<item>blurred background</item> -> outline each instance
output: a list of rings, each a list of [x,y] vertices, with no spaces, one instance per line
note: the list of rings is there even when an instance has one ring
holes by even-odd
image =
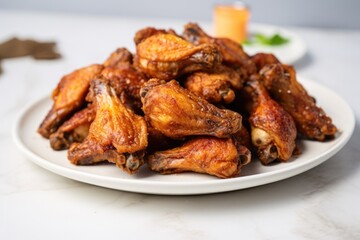
[[[196,21],[210,21],[212,18],[212,9],[215,4],[222,3],[232,3],[235,1],[191,0],[180,0],[176,1],[164,0],[134,0],[130,1],[108,0],[82,0],[80,1],[72,0],[0,0],[0,10],[21,10],[44,11],[58,13],[83,14],[92,14],[114,16],[153,18],[157,17],[166,18],[182,19]],[[245,2],[251,7],[251,22],[295,26],[333,28],[356,29],[360,29],[360,0],[354,0],[273,0],[269,1],[265,0],[249,0]]]

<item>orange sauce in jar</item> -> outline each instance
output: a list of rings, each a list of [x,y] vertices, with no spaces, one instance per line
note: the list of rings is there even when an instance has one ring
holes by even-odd
[[[215,30],[215,37],[224,37],[229,38],[239,43],[241,43],[247,39],[247,24],[250,16],[250,12],[248,8],[244,4],[240,2],[235,2],[234,4],[228,5],[216,5],[214,8],[214,14],[213,18]]]

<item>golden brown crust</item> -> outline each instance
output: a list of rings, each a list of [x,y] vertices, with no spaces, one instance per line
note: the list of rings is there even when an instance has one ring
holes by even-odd
[[[234,70],[228,67],[220,65],[211,71],[198,71],[187,76],[183,83],[185,88],[197,95],[203,98],[211,103],[226,104],[231,103],[235,98],[235,91],[233,90],[238,90],[242,88],[243,82],[238,73]]]
[[[50,145],[54,150],[68,149],[68,158],[73,164],[86,165],[107,162],[113,163],[129,174],[136,173],[147,157],[150,168],[164,174],[190,171],[209,174],[222,178],[234,177],[238,175],[241,167],[251,162],[250,150],[255,152],[262,163],[267,164],[275,160],[287,161],[300,152],[295,143],[297,132],[308,138],[322,141],[334,137],[337,130],[323,110],[316,105],[315,101],[297,81],[294,69],[281,63],[273,54],[261,53],[249,57],[243,49],[241,45],[229,39],[212,37],[205,33],[197,24],[188,23],[181,37],[173,31],[148,27],[137,32],[134,38],[136,49],[135,56],[125,48],[118,48],[105,61],[103,65],[95,64],[75,71],[63,77],[53,92],[53,105],[37,131],[43,136],[50,139]]]
[[[120,98],[121,102],[131,109],[136,113],[141,114],[141,106],[142,106],[139,93],[140,89],[147,80],[144,75],[139,72],[131,65],[128,65],[121,68],[114,68],[110,67],[104,68],[101,74],[104,78],[108,79],[110,85],[115,91],[118,97]],[[91,96],[88,97],[90,100]]]
[[[222,56],[223,63],[238,69],[241,74],[241,77],[248,78],[252,74],[256,72],[256,67],[247,54],[243,49],[241,45],[234,41],[230,39],[224,38],[218,38],[212,37],[205,33],[197,24],[193,23],[189,23],[184,26],[184,31],[182,36],[188,41],[196,45],[207,43],[216,45],[220,52]]]
[[[306,138],[322,141],[334,137],[337,131],[336,127],[332,122],[331,118],[327,116],[323,109],[317,106],[314,98],[310,96],[301,84],[297,81],[295,70],[290,66],[278,64],[272,64],[264,67],[261,71],[263,82],[265,86],[269,91],[271,95],[293,118],[300,134]]]
[[[269,64],[276,64],[281,62],[272,54],[268,53],[258,53],[252,56],[251,57],[252,63],[253,61],[256,66],[258,72],[259,71],[265,66]]]
[[[148,143],[147,136],[147,128],[146,123],[143,117],[137,115],[123,105],[117,96],[114,89],[108,84],[108,80],[104,79],[96,79],[91,82],[93,91],[95,95],[96,116],[90,127],[88,136],[81,144],[74,144],[69,148],[68,157],[71,162],[75,164],[89,164],[107,160],[115,163],[124,170],[130,173],[134,173],[141,166],[143,162],[142,158],[136,158],[133,156],[143,156],[144,149],[146,148]],[[125,153],[132,158],[125,157]]]
[[[248,164],[251,158],[251,153],[246,147],[240,148],[240,153],[232,140],[228,138],[222,139],[211,137],[200,137],[189,141],[180,147],[164,151],[159,151],[148,157],[148,163],[151,170],[159,172],[163,174],[167,174],[191,171],[201,173],[205,173],[222,178],[228,178],[238,176],[242,166]]]
[[[126,64],[130,65],[132,64],[133,56],[131,52],[125,48],[118,48],[106,59],[104,63],[104,67],[118,68],[122,68],[122,66]]]
[[[249,121],[251,125],[251,136],[253,145],[257,148],[258,156],[263,164],[267,164],[277,159],[284,161],[288,161],[291,157],[296,145],[295,142],[297,132],[296,129],[295,124],[292,118],[280,105],[270,98],[266,90],[259,81],[249,81],[245,89],[252,99],[252,104]]]
[[[211,44],[205,44],[196,46],[172,34],[156,34],[147,38],[138,44],[136,50],[136,56],[134,60],[135,66],[150,77],[158,78],[164,80],[169,80],[175,78],[184,74],[200,70],[212,69],[215,66],[221,62],[221,58],[220,54],[215,46]]]
[[[179,138],[194,135],[208,135],[223,138],[227,137],[236,132],[241,128],[241,115],[232,111],[225,109],[220,109],[209,103],[203,99],[195,95],[183,88],[174,80],[167,83],[156,79],[153,79],[148,81],[141,90],[141,94],[144,112],[147,120],[152,126],[167,136],[173,138]]]
[[[62,78],[57,86],[54,90],[52,94],[52,98],[54,102],[52,107],[38,129],[38,131],[43,137],[48,138],[50,134],[54,133],[57,129],[73,112],[77,110],[84,105],[86,96],[88,92],[89,88],[90,80],[97,76],[102,70],[104,66],[97,64],[95,64],[90,66],[79,69],[67,75]]]

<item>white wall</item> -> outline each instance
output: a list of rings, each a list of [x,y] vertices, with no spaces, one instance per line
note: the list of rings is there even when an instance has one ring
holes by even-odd
[[[128,16],[137,17],[161,17],[182,18],[188,20],[211,20],[212,16],[212,8],[215,3],[230,3],[234,1],[196,0],[179,0],[175,1],[165,0],[128,0],[124,1],[118,0],[0,0],[0,9],[18,9],[75,13]],[[360,0],[256,0],[246,0],[252,11],[252,21],[257,22],[285,25],[307,26],[316,27],[351,28],[360,29]]]

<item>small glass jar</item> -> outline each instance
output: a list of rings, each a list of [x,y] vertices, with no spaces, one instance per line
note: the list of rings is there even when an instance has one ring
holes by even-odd
[[[232,4],[219,4],[215,5],[213,15],[214,28],[216,37],[224,37],[229,38],[239,43],[241,43],[247,39],[247,27],[250,16],[250,12],[248,7],[242,2],[236,2]]]

